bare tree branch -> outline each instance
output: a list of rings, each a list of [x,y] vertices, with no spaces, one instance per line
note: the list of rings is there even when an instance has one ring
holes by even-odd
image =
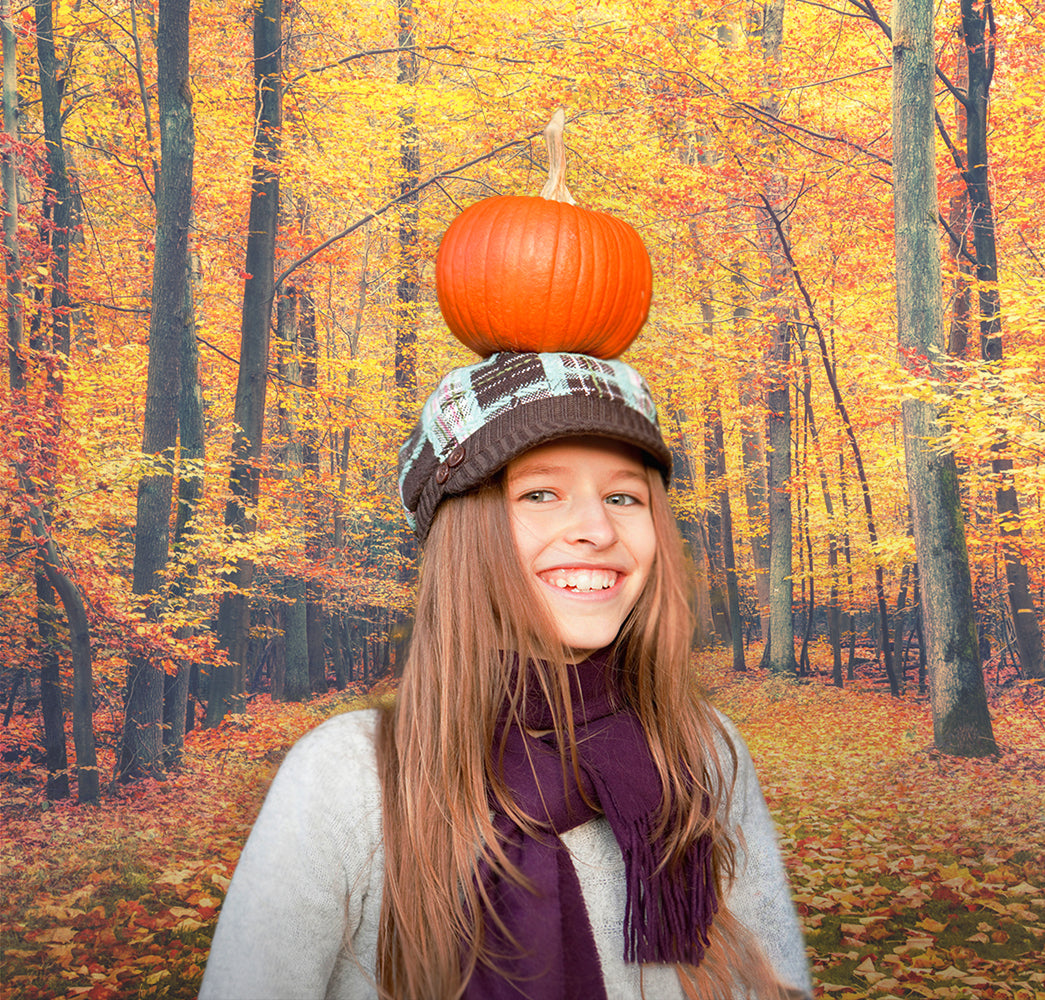
[[[442,44],[420,47],[416,46],[396,47],[368,50],[355,53],[332,62],[308,68],[300,72],[289,80],[284,90],[284,96],[288,93],[294,85],[309,76],[321,73],[327,70],[346,65],[354,61],[365,57],[392,54],[398,54],[405,51],[412,51],[421,55],[433,51],[448,50],[452,52],[460,52],[453,44],[446,43]]]
[[[318,245],[288,266],[275,280],[275,287],[277,291],[286,278],[304,264],[322,251],[380,216],[398,204],[424,189],[456,175],[462,171],[494,157],[507,149],[528,144],[533,139],[543,135],[543,128],[521,138],[509,141],[471,160],[436,174],[385,203]]]

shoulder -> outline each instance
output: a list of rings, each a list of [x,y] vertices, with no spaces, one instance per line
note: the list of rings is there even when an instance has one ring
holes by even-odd
[[[375,738],[379,714],[377,709],[363,709],[341,713],[331,717],[303,736],[295,743],[284,762],[284,768],[293,761],[295,764],[331,762],[348,757],[373,760],[375,756]]]
[[[281,764],[266,801],[266,809],[290,808],[325,813],[327,824],[380,809],[380,785],[376,759],[375,738],[379,714],[377,710],[359,710],[344,713],[328,719],[297,741]]]

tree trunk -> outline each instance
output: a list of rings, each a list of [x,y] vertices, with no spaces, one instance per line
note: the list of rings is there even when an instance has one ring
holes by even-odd
[[[22,305],[23,286],[20,271],[20,252],[17,235],[19,208],[17,173],[13,149],[5,149],[2,155],[3,217],[7,325],[10,386],[17,392],[24,388],[24,360],[21,355],[24,338],[24,313]],[[16,36],[12,19],[10,0],[0,0],[0,29],[2,33],[3,67],[3,127],[13,145],[19,141],[16,45]]]
[[[306,583],[306,624],[309,686],[313,694],[322,695],[327,692],[325,649],[326,616],[323,604],[323,587],[318,581],[311,580]]]
[[[906,630],[907,618],[906,612],[907,602],[907,594],[911,572],[911,564],[905,564],[901,572],[901,578],[897,598],[892,641],[894,664],[900,679],[901,692],[906,689],[906,662],[903,643],[903,637]]]
[[[174,550],[180,561],[180,574],[172,583],[171,594],[176,600],[192,603],[192,593],[198,571],[192,554],[195,547],[195,517],[203,496],[205,447],[203,399],[199,381],[199,357],[195,323],[194,294],[198,271],[190,248],[186,263],[188,274],[185,293],[184,322],[182,329],[181,380],[179,403],[179,432],[180,454],[177,511],[174,538]],[[191,685],[192,663],[183,660],[178,666],[176,674],[165,678],[164,707],[164,762],[166,767],[178,767],[181,762],[188,719],[188,699]],[[187,626],[177,630],[177,638],[187,638],[195,632]]]
[[[747,508],[754,579],[762,640],[767,645],[769,638],[769,562],[766,460],[762,421],[754,416],[753,412],[760,403],[756,386],[756,373],[745,370],[741,375],[738,401],[741,413],[741,446]],[[752,312],[747,297],[746,283],[741,276],[739,259],[734,259],[733,275],[732,279],[734,334],[740,341],[752,335],[748,321]]]
[[[956,180],[961,182],[961,187],[950,199],[948,219],[949,233],[948,246],[953,272],[952,314],[948,339],[948,355],[965,359],[969,342],[972,284],[971,279],[973,263],[969,258],[970,245],[969,234],[969,191],[961,171],[956,167]],[[964,102],[955,99],[956,137],[959,144],[967,144],[967,118]],[[957,50],[958,66],[954,83],[962,90],[968,90],[968,63],[966,50],[963,45]]]
[[[793,557],[791,485],[791,421],[790,390],[791,322],[784,292],[788,275],[788,266],[780,245],[781,235],[762,209],[756,220],[762,248],[769,261],[769,274],[762,296],[770,311],[771,343],[767,351],[766,391],[768,460],[767,485],[769,520],[769,631],[762,658],[763,665],[778,673],[798,673],[794,650],[792,562]],[[780,111],[776,88],[779,76],[779,60],[784,28],[785,0],[770,0],[763,8],[762,46],[768,86],[761,104],[766,112],[775,116]],[[771,154],[764,184],[766,201],[773,211],[783,208],[788,182],[776,163],[777,155]]]
[[[688,548],[694,576],[693,609],[696,643],[700,647],[707,646],[712,629],[711,601],[708,584],[708,571],[704,537],[700,523],[691,512],[685,511],[678,518],[679,530]],[[676,409],[669,396],[668,407],[679,431],[678,442],[671,447],[675,481],[680,489],[693,491],[695,485],[692,462],[686,439],[681,430],[685,415]]]
[[[246,254],[239,371],[234,409],[234,433],[230,474],[230,497],[225,510],[225,524],[230,537],[238,542],[248,541],[256,525],[256,507],[260,489],[260,466],[266,397],[270,323],[274,291],[275,244],[279,209],[279,162],[282,120],[281,63],[281,0],[261,0],[254,8],[253,36],[254,42],[255,120],[254,159]],[[230,580],[237,590],[222,596],[219,608],[218,636],[229,662],[215,667],[211,673],[206,725],[215,727],[228,711],[240,708],[245,700],[245,670],[250,628],[250,604],[246,593],[253,580],[254,562],[248,558],[237,559]]]
[[[1000,362],[1003,356],[1002,321],[995,223],[990,191],[989,148],[989,101],[995,63],[995,26],[992,0],[978,5],[971,0],[961,0],[962,32],[965,45],[968,82],[967,98],[964,104],[966,131],[965,177],[970,203],[978,289],[981,355],[985,361]],[[993,444],[992,472],[997,480],[996,505],[1005,563],[1007,587],[1022,670],[1027,678],[1045,678],[1045,649],[1037,611],[1031,596],[1027,567],[1022,554],[1022,532],[1019,501],[1013,481],[1011,459],[1005,455],[1005,441]]]
[[[726,582],[725,559],[722,532],[722,513],[718,503],[708,503],[703,512],[708,569],[709,606],[714,633],[719,644],[726,645],[731,644],[731,629]],[[712,408],[714,404],[710,403],[704,407],[704,476],[709,492],[718,481],[718,465],[714,427],[715,415]]]
[[[972,591],[954,456],[933,446],[942,430],[931,402],[909,398],[902,405],[908,483],[918,561],[920,590],[928,668],[930,673],[935,746],[943,752],[972,757],[997,752],[986,700],[973,612]],[[935,66],[933,47],[933,6],[931,0],[899,0],[894,9],[893,56],[893,167],[899,348],[902,363],[909,367],[936,363],[943,355],[941,272],[938,240],[933,97]]]
[[[283,694],[284,699],[289,702],[298,702],[307,700],[310,694],[309,665],[307,642],[307,610],[305,581],[298,576],[287,576],[284,591],[286,599],[284,623],[286,667]]]
[[[39,643],[40,669],[40,701],[44,735],[45,765],[47,769],[46,796],[51,801],[68,797],[70,793],[64,711],[61,683],[61,665],[55,621],[57,614],[54,591],[48,580],[42,556],[38,555],[36,562],[35,580],[37,603],[37,635]]]
[[[52,0],[34,0],[40,91],[48,173],[45,183],[45,215],[49,213],[52,226],[49,238],[53,257],[51,281],[52,350],[67,357],[70,349],[70,314],[68,290],[69,268],[69,236],[72,220],[70,188],[66,164],[62,130],[62,99],[65,79],[59,79],[53,32]]]
[[[812,381],[805,336],[799,327],[799,342],[803,376],[803,395],[806,425],[811,436],[825,509],[830,526],[828,542],[828,564],[830,583],[827,611],[828,634],[832,652],[832,683],[838,687],[843,687],[841,651],[841,609],[840,604],[838,558],[839,550],[838,533],[833,500],[829,484],[819,431],[812,405]],[[832,334],[832,362],[834,340]]]
[[[791,484],[791,423],[790,384],[786,373],[790,362],[790,322],[784,317],[774,327],[774,337],[770,355],[773,383],[766,393],[769,456],[768,475],[770,542],[770,617],[769,655],[765,662],[768,669],[776,673],[798,674],[794,648],[793,599],[793,550]]]
[[[726,478],[724,432],[718,393],[715,389],[711,405],[711,416],[716,465],[716,473],[719,484],[718,499],[721,521],[722,546],[730,624],[734,671],[743,672],[746,668],[738,582],[733,537],[733,527],[730,498]]]
[[[164,572],[169,556],[171,507],[181,385],[181,370],[188,284],[188,236],[190,227],[194,153],[194,135],[189,82],[189,0],[160,0],[157,36],[158,95],[161,142],[160,180],[157,195],[156,229],[149,339],[149,360],[142,449],[157,464],[152,472],[138,482],[132,593],[153,596],[145,612],[152,621],[161,619],[164,605]],[[138,656],[131,659],[120,767],[123,780],[162,775],[165,670],[147,657]]]
[[[420,151],[414,89],[418,82],[418,61],[414,51],[416,10],[414,0],[397,0],[399,53],[397,82],[405,91],[399,110],[401,134],[399,195],[404,196],[399,208],[399,271],[397,283],[395,374],[401,409],[405,417],[412,417],[417,391],[416,359],[417,313],[420,286],[418,233],[419,201],[416,190],[420,174]]]
[[[306,404],[309,419],[302,431],[302,465],[305,476],[305,487],[309,526],[309,533],[306,539],[306,555],[314,566],[322,559],[327,543],[325,527],[325,506],[319,498],[320,459],[316,433],[317,417],[315,400],[318,389],[318,343],[314,302],[309,289],[303,288],[299,296],[299,343],[302,357],[301,368],[302,385],[308,390]],[[325,652],[326,614],[324,604],[324,588],[321,580],[312,578],[306,584],[307,615],[306,613],[310,687],[314,694],[325,694],[327,689]]]
[[[68,358],[71,343],[68,287],[70,230],[72,222],[71,201],[62,134],[62,99],[64,80],[59,80],[54,42],[52,0],[38,0],[34,5],[37,33],[37,51],[44,135],[49,172],[45,184],[45,213],[52,223],[48,237],[52,253],[50,343],[40,338],[40,347]],[[37,487],[30,478],[24,465],[18,464],[15,471],[29,504],[30,522],[40,558],[39,563],[63,605],[68,622],[73,671],[73,727],[78,769],[78,802],[89,802],[99,798],[99,782],[93,730],[93,681],[90,636],[82,592],[60,565],[58,553],[50,533],[50,517],[44,505],[37,500]],[[48,369],[49,390],[57,405],[64,391],[60,364]],[[42,456],[41,464],[48,467],[53,463],[60,423],[56,412],[52,439],[48,444],[53,454]],[[13,380],[18,373],[12,368]]]
[[[83,803],[95,801],[99,796],[100,787],[93,727],[93,688],[92,655],[86,608],[81,591],[60,565],[57,549],[49,534],[45,516],[38,504],[29,502],[29,520],[39,555],[39,561],[48,582],[61,600],[68,621],[73,673],[73,695],[72,704],[74,744],[77,762],[78,802]],[[23,468],[16,468],[24,490],[27,477]]]

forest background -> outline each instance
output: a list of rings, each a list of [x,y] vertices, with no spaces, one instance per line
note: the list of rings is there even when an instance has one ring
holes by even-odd
[[[16,811],[77,792],[80,801],[120,798],[119,782],[177,772],[194,725],[202,745],[243,725],[251,703],[299,701],[381,677],[402,657],[415,554],[395,492],[395,450],[439,374],[473,358],[444,328],[432,290],[439,235],[466,204],[494,193],[537,194],[544,180],[543,126],[557,107],[566,109],[570,188],[580,204],[619,215],[639,230],[654,262],[652,317],[625,358],[649,376],[679,470],[672,499],[701,577],[697,609],[706,643],[732,645],[734,670],[763,664],[785,675],[819,672],[841,687],[870,659],[896,697],[926,689],[901,402],[927,400],[944,419],[933,449],[956,460],[981,661],[1011,688],[1040,679],[1045,552],[1045,324],[1045,238],[1036,193],[1042,189],[1043,17],[1039,4],[941,3],[936,14],[938,203],[947,350],[931,360],[898,351],[893,227],[890,10],[863,1],[709,5],[272,2],[240,7],[196,2],[101,4],[47,0],[20,7],[3,2],[6,315],[10,348],[0,462],[5,558],[0,567],[0,681],[5,797]],[[791,642],[770,644],[774,601]]]

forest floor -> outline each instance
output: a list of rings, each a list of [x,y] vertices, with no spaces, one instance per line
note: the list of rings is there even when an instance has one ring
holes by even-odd
[[[989,686],[999,756],[976,760],[945,757],[933,751],[930,711],[924,698],[892,699],[870,675],[839,691],[820,676],[802,682],[727,670],[727,654],[700,654],[703,677],[717,704],[733,718],[749,743],[775,817],[805,932],[818,996],[842,999],[929,997],[951,1000],[1045,1000],[1045,690],[1015,681]],[[325,717],[362,703],[360,692],[343,692],[301,705],[277,705],[264,696],[217,730],[190,733],[184,768],[164,782],[146,782],[110,795],[96,808],[43,802],[41,788],[8,782],[0,786],[0,948],[0,997],[10,1000],[195,997],[222,895],[275,768],[294,740]]]

